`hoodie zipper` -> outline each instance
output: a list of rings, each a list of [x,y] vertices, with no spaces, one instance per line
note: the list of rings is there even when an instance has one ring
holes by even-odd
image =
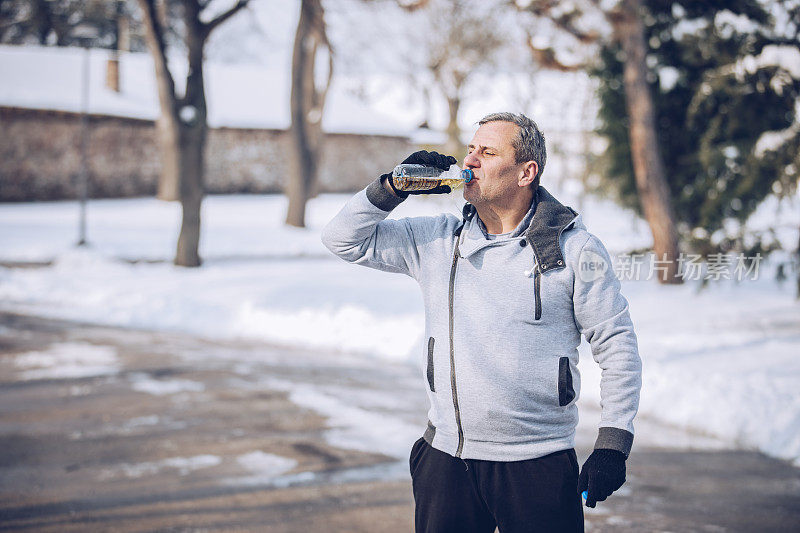
[[[537,259],[534,271],[534,285],[535,307],[535,320],[540,320],[542,312],[541,293],[541,272],[538,259]]]
[[[464,439],[463,429],[461,423],[457,392],[455,368],[454,345],[454,286],[459,254],[459,245],[460,235],[456,239],[452,264],[451,267],[449,283],[449,326],[450,360],[450,369],[451,389],[454,407],[456,424],[458,433],[458,444],[455,456],[460,458],[463,449]]]

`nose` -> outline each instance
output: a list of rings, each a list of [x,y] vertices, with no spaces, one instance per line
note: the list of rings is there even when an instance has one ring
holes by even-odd
[[[476,168],[480,167],[480,162],[478,158],[473,153],[469,153],[464,159],[464,166],[467,168]]]

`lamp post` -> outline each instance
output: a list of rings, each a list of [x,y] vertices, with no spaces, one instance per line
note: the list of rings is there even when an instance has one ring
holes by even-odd
[[[86,208],[88,197],[88,124],[90,77],[90,48],[99,33],[96,27],[85,23],[80,23],[73,29],[73,37],[77,39],[84,51],[83,56],[81,110],[80,135],[80,147],[81,159],[78,186],[78,196],[80,208],[79,235],[77,246],[87,246],[86,229]]]

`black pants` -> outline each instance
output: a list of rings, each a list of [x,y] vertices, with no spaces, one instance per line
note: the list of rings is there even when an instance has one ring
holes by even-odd
[[[417,533],[492,533],[497,525],[501,533],[532,532],[584,532],[582,501],[577,491],[578,467],[575,449],[559,451],[543,457],[523,461],[503,462],[456,458],[432,447],[421,437],[412,447],[410,465],[415,503],[415,524]]]

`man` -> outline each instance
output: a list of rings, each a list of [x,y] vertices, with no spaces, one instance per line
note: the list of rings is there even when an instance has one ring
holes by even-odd
[[[633,442],[633,420],[638,408],[642,368],[627,303],[611,267],[610,256],[598,238],[587,232],[577,212],[563,205],[538,184],[546,161],[545,139],[534,122],[523,115],[497,112],[482,119],[468,149],[463,168],[473,169],[474,179],[465,185],[463,218],[451,215],[385,220],[387,214],[410,194],[450,192],[447,186],[407,194],[396,189],[388,173],[354,196],[323,230],[323,243],[346,261],[411,276],[420,284],[425,304],[425,348],[421,364],[430,406],[428,428],[412,448],[410,459],[417,532],[484,532],[553,531],[583,531],[582,491],[590,508],[604,500],[625,482],[625,462]],[[576,402],[580,388],[577,347],[583,334],[590,343],[594,360],[601,366],[602,417],[595,448],[579,472],[573,443],[578,417]],[[447,169],[456,159],[423,150],[403,161]]]

